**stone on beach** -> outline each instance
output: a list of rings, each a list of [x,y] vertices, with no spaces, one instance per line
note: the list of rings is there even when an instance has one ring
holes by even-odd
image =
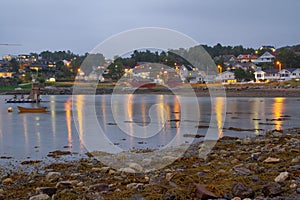
[[[263,162],[268,163],[277,163],[281,161],[281,159],[279,158],[268,157],[268,158],[263,161]]]
[[[275,178],[275,182],[283,182],[289,177],[289,173],[287,172],[282,172]]]
[[[29,198],[29,200],[50,200],[51,198],[46,194],[38,194],[40,195],[36,195]]]
[[[233,195],[239,197],[244,198],[251,197],[255,194],[254,193],[252,189],[247,187],[241,183],[235,183],[234,185],[233,183],[232,191]]]
[[[49,172],[46,176],[46,180],[50,182],[56,181],[61,177],[61,173],[59,172]]]

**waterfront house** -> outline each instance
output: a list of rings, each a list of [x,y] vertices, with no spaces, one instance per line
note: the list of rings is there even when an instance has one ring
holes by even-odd
[[[271,69],[267,70],[258,70],[255,72],[254,73],[256,81],[256,82],[267,81],[275,81],[280,79],[280,74],[279,74],[277,69]]]
[[[294,69],[282,69],[282,70],[278,72],[280,77],[280,80],[291,80],[292,78],[291,79],[292,71],[294,71]]]
[[[300,68],[295,68],[297,69],[294,69],[291,73],[290,77],[293,79],[300,79]]]
[[[223,83],[234,83],[238,81],[235,78],[234,72],[229,71],[225,71],[225,72],[218,74],[216,78],[216,81],[221,81]]]

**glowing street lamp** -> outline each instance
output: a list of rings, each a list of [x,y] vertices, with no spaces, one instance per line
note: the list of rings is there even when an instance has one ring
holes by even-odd
[[[281,70],[282,65],[280,61],[278,61],[277,60],[276,65],[278,65],[279,69],[280,72]]]
[[[221,65],[217,65],[219,72],[220,73],[222,73],[222,66]]]

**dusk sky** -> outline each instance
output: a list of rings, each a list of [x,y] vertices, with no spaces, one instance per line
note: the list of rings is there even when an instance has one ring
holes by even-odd
[[[80,54],[90,51],[101,42],[111,36],[130,29],[145,27],[159,27],[172,29],[183,33],[191,37],[201,44],[207,44],[212,46],[218,43],[225,45],[242,45],[246,47],[258,48],[262,45],[273,45],[277,47],[300,44],[300,25],[299,18],[300,0],[294,0],[169,0],[154,0],[148,1],[134,0],[21,0],[0,0],[0,7],[0,44],[18,44],[22,46],[10,46],[0,45],[0,56],[7,54],[17,54],[35,52],[39,53],[45,50],[55,51],[62,50],[68,50]]]

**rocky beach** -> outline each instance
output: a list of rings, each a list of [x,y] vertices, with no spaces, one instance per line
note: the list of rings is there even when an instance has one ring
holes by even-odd
[[[0,199],[28,199],[32,200],[41,199],[128,199],[136,200],[149,199],[240,199],[300,199],[300,128],[284,130],[268,130],[264,134],[251,138],[244,138],[224,137],[220,139],[206,158],[199,158],[198,151],[201,143],[191,145],[187,151],[173,163],[159,170],[143,172],[142,164],[136,163],[128,163],[127,167],[117,170],[104,165],[89,153],[83,158],[73,161],[67,161],[63,158],[72,152],[57,151],[47,155],[57,158],[54,163],[45,164],[41,160],[36,161],[30,160],[22,162],[17,170],[0,169],[1,178],[0,191]],[[28,172],[27,168],[33,169]],[[135,152],[141,154],[146,152]]]

